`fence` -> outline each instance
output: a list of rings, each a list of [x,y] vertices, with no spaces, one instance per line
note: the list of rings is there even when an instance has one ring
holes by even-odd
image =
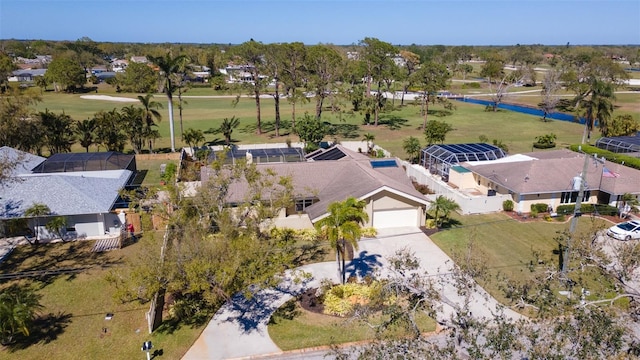
[[[463,215],[489,213],[502,211],[502,203],[506,200],[511,200],[511,195],[497,194],[495,196],[475,195],[469,195],[451,187],[439,178],[432,175],[422,166],[403,161],[402,163],[407,175],[418,183],[426,186],[435,193],[426,197],[432,202],[437,196],[444,196],[456,202],[460,207],[460,211]]]

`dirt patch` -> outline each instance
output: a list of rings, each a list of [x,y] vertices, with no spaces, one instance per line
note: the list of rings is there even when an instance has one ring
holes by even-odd
[[[323,311],[324,311],[324,306],[321,301],[316,295],[318,288],[312,288],[307,290],[299,296],[298,301],[301,307],[306,310],[314,313],[326,315]]]

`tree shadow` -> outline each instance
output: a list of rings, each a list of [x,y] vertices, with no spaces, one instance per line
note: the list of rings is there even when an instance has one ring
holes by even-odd
[[[29,336],[19,335],[14,343],[7,345],[7,349],[11,352],[28,348],[29,346],[41,343],[46,344],[56,340],[60,334],[64,332],[66,328],[71,322],[72,315],[67,313],[60,313],[56,314],[50,313],[36,319],[33,323]]]
[[[346,265],[345,269],[346,277],[349,278],[354,276],[361,279],[366,277],[372,275],[376,268],[380,267],[383,264],[378,260],[382,256],[379,254],[369,254],[368,251],[362,251],[352,260]]]
[[[427,112],[428,115],[432,115],[438,117],[443,117],[452,115],[454,113],[450,110],[443,109],[445,110],[437,109],[429,109]]]
[[[345,138],[351,139],[359,137],[359,131],[360,127],[358,125],[341,123],[342,124],[336,124],[325,122],[327,126],[327,134],[333,136],[339,135]]]
[[[91,251],[95,242],[78,240],[64,243],[45,243],[37,245],[25,245],[16,247],[12,253],[0,264],[0,281],[4,278],[8,279],[31,278],[41,289],[50,284],[59,277],[68,277],[68,280],[72,280],[76,273],[97,267],[107,267],[123,263],[123,256],[114,256],[110,254]]]
[[[408,126],[408,120],[400,117],[392,115],[393,116],[384,116],[379,119],[379,125],[383,125],[387,126],[390,130],[398,130],[404,127]]]
[[[324,245],[318,242],[318,243],[307,244],[303,244],[300,248],[299,252],[293,260],[293,264],[296,266],[300,266],[309,263],[317,262],[322,261],[327,254],[328,250]]]
[[[225,139],[221,138],[216,138],[212,140],[204,143],[204,145],[209,146],[222,146],[226,145],[226,143]],[[232,138],[231,143],[236,143],[239,141],[237,140],[233,140]]]
[[[448,229],[461,226],[462,224],[459,220],[455,219],[447,218],[447,219],[443,221],[440,227],[440,229]]]

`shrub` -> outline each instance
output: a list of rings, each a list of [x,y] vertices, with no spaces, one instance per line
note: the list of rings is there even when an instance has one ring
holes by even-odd
[[[538,214],[538,213],[537,209],[531,209],[530,216],[532,218],[537,218]]]
[[[600,149],[594,146],[584,144],[580,145],[575,144],[570,146],[570,149],[577,152],[579,147],[586,153],[591,155],[596,153],[600,157],[604,157],[606,160],[620,164],[624,164],[626,166],[640,170],[640,158],[636,158],[631,156],[612,152],[606,150]]]
[[[502,202],[503,210],[505,211],[509,211],[507,212],[513,211],[514,207],[514,204],[512,200],[506,200]]]
[[[363,237],[372,238],[376,236],[377,234],[377,230],[373,227],[366,227],[361,229],[361,234]]]
[[[478,82],[469,82],[462,85],[463,90],[464,89],[479,89],[481,88],[481,84]]]
[[[413,180],[412,179],[412,183],[415,189],[422,194],[434,194],[434,193],[427,185],[423,184],[421,184]]]
[[[324,313],[344,317],[353,311],[354,305],[359,304],[368,303],[371,295],[371,287],[363,284],[352,283],[348,283],[343,285],[337,285],[333,287],[325,294],[323,303],[324,307]]]
[[[609,205],[603,204],[582,204],[580,211],[582,213],[596,213],[600,215],[617,215],[618,211],[617,207]],[[567,215],[573,214],[575,208],[575,204],[559,205],[556,210],[558,214]]]
[[[426,219],[425,226],[428,229],[432,229],[436,228],[436,224],[435,219]]]
[[[537,213],[539,213],[546,212],[548,209],[548,205],[543,203],[535,203],[531,205],[531,211],[534,211],[534,208]]]
[[[566,219],[565,215],[558,215],[555,217],[556,221],[560,222],[564,222]]]

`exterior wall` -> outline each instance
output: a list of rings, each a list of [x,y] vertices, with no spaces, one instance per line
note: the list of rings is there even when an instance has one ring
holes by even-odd
[[[416,164],[411,164],[403,161],[403,165],[406,170],[408,176],[421,184],[428,186],[436,195],[429,195],[428,198],[431,202],[439,195],[445,196],[460,205],[460,213],[465,215],[470,214],[478,214],[502,211],[502,201],[509,200],[515,201],[511,195],[498,193],[496,196],[486,196],[486,192],[482,195],[472,195],[456,189],[454,189],[445,182],[436,177],[431,175],[424,167]]]
[[[452,169],[449,173],[449,183],[454,185],[460,189],[467,189],[474,188],[478,185],[474,177],[474,174],[470,172],[462,173],[458,172]]]
[[[516,211],[524,213],[529,213],[531,210],[531,205],[535,203],[542,203],[547,204],[552,206],[554,210],[560,205],[571,205],[576,203],[569,203],[561,204],[561,193],[543,193],[541,194],[534,194],[520,195],[515,202],[514,209]],[[598,203],[598,191],[592,191],[588,200],[581,203],[589,203],[594,204]]]
[[[69,239],[81,239],[89,237],[104,236],[107,232],[110,234],[119,234],[122,225],[120,220],[116,214],[108,213],[104,214],[90,214],[66,216],[67,224],[67,229],[75,228],[75,232],[71,231],[63,231],[63,235]],[[42,217],[39,221],[40,225],[36,228],[36,219],[29,219],[29,226],[37,231],[39,239],[46,241],[56,239],[58,235],[50,232],[46,229],[47,219]]]

